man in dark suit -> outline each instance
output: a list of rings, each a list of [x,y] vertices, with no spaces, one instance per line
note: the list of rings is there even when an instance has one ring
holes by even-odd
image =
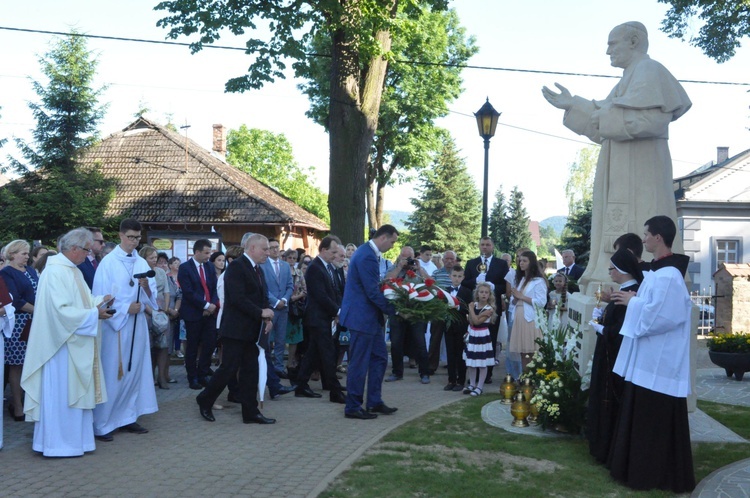
[[[480,242],[480,256],[468,261],[465,270],[465,278],[462,284],[473,291],[477,283],[486,282],[493,284],[498,316],[502,311],[503,295],[506,290],[505,277],[509,269],[506,261],[494,255],[494,243],[490,237],[481,237]],[[496,353],[496,346],[499,327],[499,319],[489,325],[489,329],[492,342],[493,357]],[[486,384],[492,382],[493,366],[488,367]]]
[[[564,267],[558,270],[558,273],[563,273],[570,279],[578,281],[584,273],[585,268],[575,263],[575,256],[574,251],[570,249],[567,249],[561,252]]]
[[[382,256],[382,252],[389,250],[398,238],[398,231],[391,225],[386,225],[380,227],[369,241],[358,248],[351,259],[348,272],[344,297],[341,308],[340,323],[348,329],[351,335],[349,350],[350,357],[347,378],[347,389],[346,404],[344,412],[346,417],[365,420],[377,417],[377,413],[391,414],[397,410],[384,404],[381,395],[382,385],[388,358],[384,334],[384,314],[395,314],[395,307],[386,300],[380,289],[379,260]],[[365,383],[367,381],[367,411],[363,410]]]
[[[337,276],[333,263],[340,244],[340,239],[332,234],[322,240],[319,246],[319,254],[310,264],[305,274],[308,296],[303,318],[303,325],[308,337],[308,346],[297,377],[296,397],[320,398],[321,394],[313,392],[308,383],[315,366],[320,365],[322,383],[330,390],[329,398],[331,402],[344,404],[345,400],[342,392],[342,388],[336,376],[336,349],[331,329],[337,324],[341,301],[341,297],[337,289]]]
[[[91,290],[93,287],[94,276],[99,263],[100,255],[104,246],[104,241],[102,233],[100,229],[96,227],[86,227],[87,230],[92,233],[94,241],[91,247],[91,251],[83,262],[77,266],[82,273],[85,281]]]
[[[194,243],[192,258],[179,266],[178,278],[183,294],[179,314],[185,323],[186,333],[185,366],[190,389],[197,389],[207,386],[207,378],[211,375],[211,359],[216,343],[216,315],[218,310],[219,300],[217,294],[217,279],[216,272],[212,264],[208,262],[211,252],[211,242],[206,239],[200,239]]]
[[[273,424],[276,420],[264,417],[258,409],[257,394],[259,371],[258,357],[259,351],[257,344],[261,333],[268,334],[272,327],[273,310],[269,306],[266,286],[260,265],[266,261],[269,251],[268,239],[260,234],[253,234],[245,241],[244,254],[229,265],[224,278],[225,288],[225,302],[220,331],[223,347],[222,362],[204,390],[196,397],[201,416],[212,423],[215,419],[212,412],[212,406],[231,378],[239,373],[239,400],[242,405],[242,413],[243,423]]]

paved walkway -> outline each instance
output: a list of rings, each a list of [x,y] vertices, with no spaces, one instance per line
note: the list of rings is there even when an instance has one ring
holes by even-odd
[[[404,381],[384,384],[383,393],[385,403],[400,408],[396,414],[367,421],[345,419],[342,405],[330,403],[325,395],[322,399],[295,398],[293,393],[265,403],[262,413],[278,420],[274,426],[242,425],[239,406],[225,402],[225,395],[219,399],[228,408],[214,411],[217,421],[211,424],[200,417],[195,399],[197,391],[188,390],[183,367],[172,366],[171,373],[179,381],[168,390],[157,390],[160,411],[138,419],[150,432],[144,435],[117,433],[112,443],[97,442],[96,451],[81,458],[65,459],[47,459],[30,450],[34,424],[17,422],[4,416],[4,448],[0,453],[0,495],[5,496],[157,496],[240,496],[296,497],[315,496],[367,449],[394,428],[411,419],[464,397],[460,394],[441,390],[447,378],[444,372],[435,376],[433,384],[421,385],[415,370],[406,369]],[[312,383],[313,390],[319,391],[320,383]]]
[[[463,398],[462,394],[442,391],[446,376],[443,368],[429,385],[420,385],[415,370],[406,369],[404,381],[384,384],[384,398],[388,404],[399,407],[397,414],[370,421],[351,420],[343,418],[343,407],[321,399],[301,399],[289,394],[276,401],[267,401],[261,412],[279,421],[273,426],[243,425],[238,405],[224,402],[226,409],[213,411],[218,421],[209,424],[199,416],[195,399],[196,391],[188,390],[183,367],[172,366],[171,373],[179,382],[166,391],[157,389],[160,411],[138,420],[152,432],[144,435],[117,433],[112,443],[97,442],[96,452],[74,459],[46,459],[31,451],[33,424],[16,422],[4,416],[5,447],[0,454],[0,493],[4,496],[218,496],[274,496],[295,497],[316,496],[367,449],[394,428],[418,416]],[[721,369],[713,368],[699,355],[699,368],[696,389],[700,399],[750,406],[750,376],[741,382],[728,378]],[[750,486],[750,459],[718,470],[700,483],[692,496],[709,497],[747,497]],[[701,413],[690,415],[694,440],[737,441],[738,436]],[[491,402],[483,412],[493,411]],[[318,391],[320,383],[313,383],[313,388]],[[503,423],[510,419],[497,415]]]

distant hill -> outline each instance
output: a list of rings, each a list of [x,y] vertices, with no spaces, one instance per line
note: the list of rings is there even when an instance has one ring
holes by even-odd
[[[406,211],[392,211],[388,210],[384,212],[390,217],[390,223],[398,230],[406,230],[406,222],[411,213]]]
[[[541,227],[545,227],[551,226],[554,230],[558,237],[561,233],[565,225],[567,220],[567,216],[554,216],[545,219],[539,222]]]

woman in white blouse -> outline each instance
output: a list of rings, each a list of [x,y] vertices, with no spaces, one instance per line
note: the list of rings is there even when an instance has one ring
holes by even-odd
[[[515,319],[513,325],[509,347],[510,353],[520,353],[523,372],[527,365],[538,348],[535,339],[542,337],[542,332],[535,326],[536,307],[546,307],[548,283],[540,271],[535,253],[525,250],[518,259],[518,270],[516,271],[515,284],[510,291],[516,302]]]

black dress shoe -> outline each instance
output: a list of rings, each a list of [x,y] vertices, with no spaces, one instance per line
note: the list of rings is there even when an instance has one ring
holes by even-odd
[[[227,401],[233,403],[241,403],[241,402],[237,396],[231,392],[227,395]]]
[[[135,422],[130,424],[129,424],[122,427],[119,429],[130,433],[140,434],[144,434],[150,432],[145,428],[139,424]]]
[[[243,418],[243,423],[248,424],[252,423],[265,425],[269,424],[273,424],[277,421],[274,419],[265,417],[260,413],[255,415],[247,418]]]
[[[287,394],[296,390],[296,386],[284,386],[282,385],[279,389],[276,394],[278,395],[282,395]]]
[[[331,392],[329,398],[330,402],[334,403],[345,404],[346,400],[345,396],[340,392]]]
[[[394,407],[389,407],[383,403],[374,407],[370,407],[367,411],[372,414],[377,413],[388,415],[395,413],[398,409]]]
[[[197,382],[193,381],[194,382],[190,382],[189,387],[190,389],[197,390],[202,390],[203,388],[203,386]]]
[[[276,371],[277,376],[281,379],[289,379],[289,374],[287,370],[282,370],[280,371]]]
[[[112,442],[114,438],[112,434],[114,433],[112,432],[109,433],[101,435],[96,435],[95,438],[96,439],[103,442]]]
[[[313,391],[308,385],[304,387],[297,387],[295,390],[295,397],[317,398],[321,398],[322,395]]]
[[[196,400],[199,406],[199,412],[202,417],[206,420],[210,422],[214,422],[215,418],[212,412],[212,408],[209,406],[205,406],[201,401],[199,396]]]
[[[345,417],[347,418],[365,420],[373,419],[377,418],[377,414],[368,412],[361,409],[358,411],[349,413],[345,412]]]

